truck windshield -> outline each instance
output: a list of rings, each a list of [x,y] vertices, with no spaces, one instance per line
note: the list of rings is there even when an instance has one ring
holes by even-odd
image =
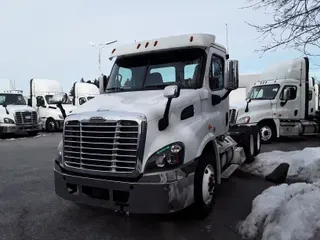
[[[274,84],[272,85],[268,85],[258,86],[252,87],[252,88],[248,95],[248,98],[254,100],[269,100],[274,99],[279,89],[279,85],[278,84]]]
[[[45,95],[45,98],[48,104],[52,104],[51,101],[51,100],[53,96],[54,95]],[[70,98],[68,98],[66,103],[62,103],[65,104],[72,104],[72,100],[71,102]]]
[[[164,89],[166,85],[177,84],[182,88],[195,88],[202,85],[201,78],[202,67],[206,58],[206,54],[204,50],[200,49],[182,49],[178,50],[175,50],[132,56],[119,57],[116,61],[111,72],[109,81],[106,88],[107,92],[124,91],[134,91],[156,89]]]
[[[23,95],[19,94],[8,94],[0,93],[0,105],[5,105],[3,104],[10,105],[26,105],[25,99],[24,99]]]

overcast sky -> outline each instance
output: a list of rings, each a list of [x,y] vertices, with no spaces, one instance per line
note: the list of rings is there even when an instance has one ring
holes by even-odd
[[[26,96],[29,91],[29,82],[31,78],[57,79],[62,83],[65,91],[69,91],[73,82],[78,81],[83,77],[87,80],[99,76],[97,51],[89,45],[89,40],[97,44],[118,39],[118,44],[129,43],[140,40],[178,34],[203,32],[215,34],[218,42],[225,44],[225,23],[229,24],[229,42],[231,58],[239,60],[241,73],[247,73],[260,72],[267,64],[284,59],[288,59],[300,56],[300,53],[292,51],[279,51],[267,54],[260,59],[258,54],[253,51],[259,48],[258,33],[244,22],[246,21],[256,23],[268,22],[272,16],[263,14],[265,13],[239,9],[245,5],[245,0],[199,0],[195,1],[175,0],[148,1],[144,0],[119,0],[115,1],[107,0],[57,0],[53,1],[37,0],[0,0],[0,78],[7,78],[15,80],[17,88],[23,89]],[[108,74],[112,65],[108,58],[111,47],[103,50],[103,73]]]

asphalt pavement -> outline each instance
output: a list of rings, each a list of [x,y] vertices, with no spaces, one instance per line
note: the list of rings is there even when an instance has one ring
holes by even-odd
[[[227,240],[240,239],[236,232],[236,228],[238,221],[243,219],[250,213],[252,200],[265,189],[272,185],[263,179],[239,171],[221,186],[217,198],[213,213],[206,219],[202,221],[186,220],[188,216],[186,212],[173,216],[127,215],[99,209],[93,210],[84,210],[79,208],[72,203],[63,200],[55,195],[53,185],[53,160],[61,134],[54,134],[33,138],[0,140],[0,240],[27,240],[31,239],[48,240],[69,240],[73,239],[80,240],[133,240],[168,239],[183,240],[204,239]],[[272,144],[264,145],[262,151],[282,150],[286,151],[293,150],[299,150],[309,146],[320,146],[320,141],[299,139],[298,141],[286,140]]]

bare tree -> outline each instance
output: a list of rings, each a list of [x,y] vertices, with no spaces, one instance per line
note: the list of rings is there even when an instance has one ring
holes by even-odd
[[[273,16],[273,22],[263,25],[256,25],[252,23],[247,23],[256,29],[261,35],[262,40],[267,42],[261,46],[259,51],[263,53],[276,50],[280,48],[289,48],[297,50],[308,56],[320,56],[319,50],[320,46],[320,0],[247,0],[248,6],[244,8],[250,8],[254,10],[261,9],[265,9],[267,12],[270,8]]]

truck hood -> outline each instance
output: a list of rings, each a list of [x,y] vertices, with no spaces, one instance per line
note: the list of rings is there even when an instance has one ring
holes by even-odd
[[[35,109],[27,105],[9,105],[8,104],[7,109],[9,113],[10,114],[7,114],[5,108],[2,106],[0,106],[0,117],[1,119],[5,117],[11,118],[14,119],[14,113],[17,112],[23,112],[27,111],[29,112],[36,111]]]
[[[163,90],[153,90],[151,91],[144,91],[124,92],[120,92],[108,93],[96,96],[95,98],[78,107],[77,109],[72,112],[72,114],[76,114],[84,112],[101,111],[118,111],[141,113],[145,115],[149,121],[158,117],[162,117],[166,106],[167,100],[163,95]],[[200,99],[200,96],[197,90],[189,89],[184,89],[180,91],[180,96],[177,98],[172,100],[170,111],[176,108],[186,105],[186,104],[191,105],[190,99],[193,99],[194,102]]]
[[[250,111],[246,112],[245,111],[246,104],[238,109],[238,119],[245,116],[249,116],[252,115],[252,112],[255,112],[263,110],[264,111],[268,111],[269,108],[271,112],[271,100],[252,100],[249,104],[248,108],[249,110]]]
[[[75,110],[76,108],[77,107],[71,104],[62,104],[63,107],[66,112],[67,116],[68,115],[72,112],[73,112],[74,108]],[[48,106],[53,107],[58,110],[60,114],[60,111],[55,104],[51,104]]]
[[[229,103],[230,109],[236,109],[245,108],[247,103],[246,101],[240,101],[236,102],[231,102]]]

